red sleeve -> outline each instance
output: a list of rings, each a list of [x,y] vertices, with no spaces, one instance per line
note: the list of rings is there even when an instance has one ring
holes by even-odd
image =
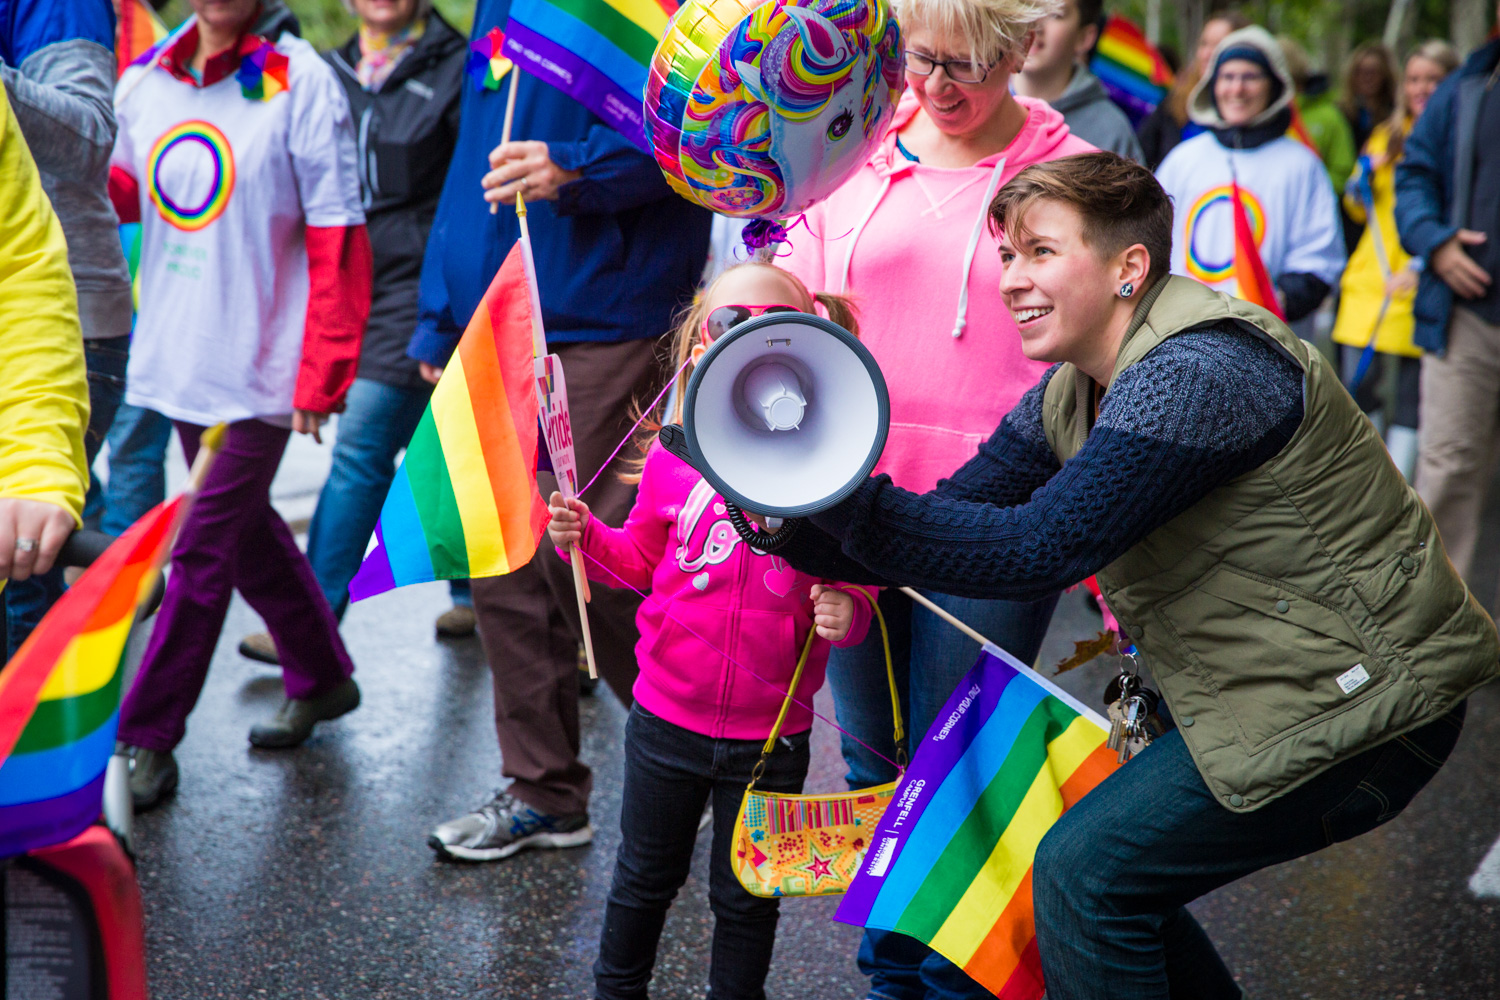
[[[302,355],[294,399],[295,409],[327,414],[341,408],[344,396],[355,378],[365,326],[370,309],[373,261],[365,225],[346,227],[306,227],[306,243],[309,266],[309,293]]]
[[[138,180],[119,166],[111,166],[108,182],[108,192],[119,220],[120,224],[137,223],[141,221]]]

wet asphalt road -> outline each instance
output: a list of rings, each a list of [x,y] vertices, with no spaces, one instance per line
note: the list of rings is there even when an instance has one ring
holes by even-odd
[[[343,626],[364,692],[364,706],[293,751],[254,751],[244,739],[249,725],[280,701],[279,674],[237,656],[233,644],[260,624],[238,598],[179,758],[183,781],[175,800],[136,821],[139,870],[146,906],[150,980],[155,1000],[242,998],[487,998],[585,997],[618,831],[621,735],[625,713],[607,692],[584,702],[584,758],[595,768],[594,845],[565,852],[528,853],[498,864],[473,866],[437,862],[424,842],[429,827],[483,802],[500,781],[488,672],[477,639],[443,642],[432,638],[431,620],[448,606],[445,587],[430,585],[388,594],[352,608]],[[1254,1000],[1271,998],[1487,1000],[1500,997],[1500,898],[1476,898],[1467,884],[1500,832],[1500,689],[1473,698],[1464,737],[1449,764],[1401,817],[1372,834],[1231,885],[1194,905],[1195,911]],[[863,981],[853,964],[859,931],[830,922],[832,899],[787,901],[768,993],[783,1000],[861,997]],[[657,998],[702,997],[711,925],[706,899],[707,835],[700,838],[693,876],[669,917],[653,988]],[[1049,667],[1099,626],[1077,594],[1064,597],[1042,660]],[[835,733],[817,725],[810,791],[842,787]],[[1098,663],[1063,676],[1063,685],[1092,704],[1111,668]],[[1498,566],[1486,565],[1472,582],[1483,597],[1494,592]]]

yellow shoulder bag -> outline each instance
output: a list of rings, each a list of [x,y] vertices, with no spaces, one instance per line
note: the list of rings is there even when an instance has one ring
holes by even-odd
[[[836,895],[846,892],[868,848],[870,836],[901,780],[850,792],[821,795],[796,795],[757,791],[755,787],[779,736],[817,633],[811,628],[775,725],[756,764],[742,802],[733,835],[731,865],[743,887],[754,895],[766,897]],[[881,631],[892,703],[898,766],[904,771],[906,760],[903,728],[886,626],[875,600],[862,588],[848,588],[868,600]]]

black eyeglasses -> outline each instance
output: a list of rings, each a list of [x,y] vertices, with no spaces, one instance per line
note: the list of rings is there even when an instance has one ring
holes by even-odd
[[[937,60],[926,54],[909,49],[905,51],[907,71],[922,77],[930,76],[938,67],[942,67],[949,79],[956,83],[977,84],[985,80],[994,65],[983,65],[967,60],[952,59],[946,60]]]

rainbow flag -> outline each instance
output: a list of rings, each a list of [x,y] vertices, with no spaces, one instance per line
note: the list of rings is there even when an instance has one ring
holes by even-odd
[[[1039,841],[1059,816],[1117,769],[1117,755],[1105,747],[1105,720],[1000,649],[990,645],[952,695],[918,748],[893,799],[870,837],[869,852],[834,918],[843,922],[899,932],[926,943],[996,995],[1007,1000],[1038,1000],[1043,986],[1032,911],[1031,866]]]
[[[1109,14],[1090,61],[1090,69],[1100,80],[1110,97],[1127,115],[1136,127],[1155,110],[1174,81],[1174,75],[1159,51],[1147,39],[1139,27],[1119,14]]]
[[[533,293],[536,279],[518,240],[482,298],[420,421],[386,497],[369,551],[349,587],[355,602],[404,585],[441,579],[463,579],[507,574],[530,562],[549,517],[536,486],[539,434],[537,397],[533,383]]]
[[[1240,188],[1236,180],[1231,182],[1232,204],[1235,241],[1235,272],[1239,297],[1267,309],[1280,319],[1285,319],[1273,285],[1258,250],[1252,225],[1245,207]]]
[[[679,3],[675,0],[514,0],[504,32],[504,51],[515,63],[576,99],[649,155],[653,152],[644,130],[643,106],[652,55]]]
[[[168,35],[166,27],[144,0],[120,0],[116,36],[117,76],[146,53],[156,48]]]
[[[1290,105],[1291,115],[1291,122],[1285,135],[1302,144],[1322,160],[1322,153],[1317,146],[1308,129],[1298,106],[1295,101]]]
[[[111,545],[54,606],[0,674],[0,858],[71,839],[97,819],[101,810],[105,769],[113,752],[121,698],[122,664],[126,643],[140,606],[149,598],[186,509],[187,497],[180,496],[154,508]]]
[[[148,65],[162,52],[173,44],[196,25],[196,13],[190,15],[174,29],[164,35],[131,59],[129,63],[120,65],[117,71],[122,75],[127,66],[137,66]]]

